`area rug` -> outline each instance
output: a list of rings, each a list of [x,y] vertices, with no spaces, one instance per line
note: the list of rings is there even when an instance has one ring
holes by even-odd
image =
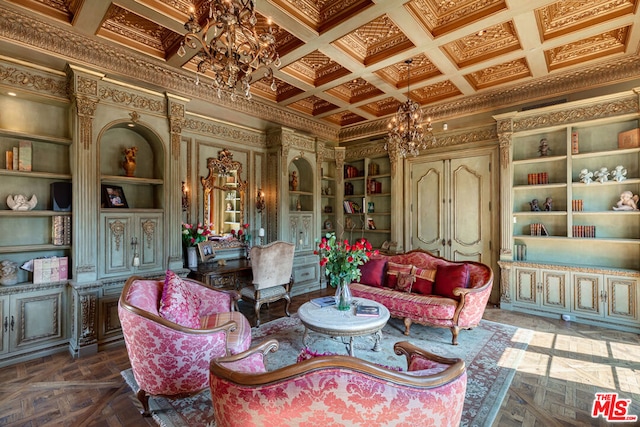
[[[484,320],[474,330],[460,330],[457,347],[452,345],[450,329],[425,327],[417,324],[412,326],[410,338],[403,335],[404,327],[402,320],[391,319],[383,330],[382,349],[378,352],[372,352],[373,340],[368,337],[356,337],[355,356],[380,364],[406,369],[405,359],[395,355],[393,345],[399,341],[407,341],[436,354],[447,357],[459,357],[465,360],[468,372],[467,389],[461,423],[462,427],[483,427],[491,425],[498,411],[532,335],[532,331]],[[150,398],[150,404],[154,418],[159,425],[165,427],[194,426],[215,427],[209,391],[205,390],[198,395],[183,399]],[[304,327],[296,315],[288,318],[277,319],[252,330],[253,345],[269,339],[277,339],[280,345],[277,352],[268,356],[267,364],[269,371],[294,363],[303,346],[302,339]],[[329,352],[347,354],[347,345],[340,340],[310,331],[309,338],[309,347],[316,352]],[[134,392],[139,391],[130,369],[121,373]]]

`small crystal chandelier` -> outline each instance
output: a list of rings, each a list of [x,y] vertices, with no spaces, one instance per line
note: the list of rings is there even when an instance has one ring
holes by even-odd
[[[388,124],[388,139],[384,146],[385,150],[389,150],[389,145],[395,145],[400,156],[405,157],[409,154],[417,157],[420,149],[428,148],[425,139],[425,130],[422,125],[423,119],[422,111],[419,104],[410,99],[410,70],[412,59],[405,60],[407,67],[407,101],[399,106],[396,114]],[[427,122],[426,130],[432,141],[435,142],[435,138],[432,133],[433,129],[429,118]]]
[[[195,56],[198,60],[197,71],[201,75],[211,70],[218,97],[224,92],[230,92],[231,100],[236,100],[236,93],[240,93],[247,99],[251,99],[250,86],[253,80],[253,72],[265,68],[263,77],[272,80],[271,89],[275,92],[277,88],[271,65],[278,67],[282,64],[275,48],[274,28],[269,19],[267,31],[258,34],[256,30],[257,19],[254,10],[254,0],[207,0],[200,5],[201,9],[208,8],[208,17],[204,26],[200,26],[201,19],[195,19],[195,11],[192,6],[189,20],[183,25],[187,32],[177,52],[181,58],[186,54],[185,44],[192,49],[200,49]]]

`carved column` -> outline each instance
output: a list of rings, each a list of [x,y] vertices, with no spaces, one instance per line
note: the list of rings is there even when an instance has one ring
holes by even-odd
[[[182,219],[182,189],[180,171],[180,146],[182,130],[185,120],[186,105],[190,100],[172,94],[166,93],[167,107],[167,117],[169,122],[170,138],[168,174],[165,178],[165,185],[167,187],[168,200],[165,201],[165,229],[169,231],[166,235],[165,245],[167,243],[168,259],[168,269],[180,269],[183,267],[182,244],[180,231]]]
[[[337,236],[342,236],[344,232],[344,210],[342,206],[344,195],[344,167],[346,152],[345,147],[335,147],[336,179],[336,199],[335,208],[336,212],[334,229],[335,228]]]
[[[75,67],[71,66],[67,68],[69,95],[73,102],[71,118],[73,131],[72,168],[73,193],[83,197],[73,197],[72,201],[73,243],[73,254],[72,276],[78,281],[95,280],[97,276],[96,262],[97,258],[96,236],[98,235],[98,219],[96,214],[100,208],[98,192],[94,186],[99,182],[97,159],[98,147],[96,146],[93,125],[94,116],[99,102],[98,93],[99,82],[104,75]]]
[[[513,230],[512,209],[512,181],[513,167],[512,160],[512,120],[508,117],[500,117],[497,123],[500,157],[500,195],[501,217],[500,221],[501,225],[501,235],[500,260],[512,260],[513,244],[512,234]]]

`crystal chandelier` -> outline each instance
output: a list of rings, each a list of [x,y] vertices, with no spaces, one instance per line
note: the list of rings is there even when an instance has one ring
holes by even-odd
[[[277,88],[271,66],[279,67],[281,63],[275,48],[274,28],[269,20],[267,29],[259,34],[256,29],[257,20],[254,10],[254,0],[206,0],[199,5],[201,10],[209,9],[205,24],[201,27],[202,18],[195,18],[195,10],[192,6],[189,20],[183,25],[187,31],[177,53],[182,58],[186,53],[185,45],[193,49],[200,49],[195,56],[198,60],[197,71],[201,75],[211,70],[218,96],[224,91],[229,92],[232,100],[236,99],[236,92],[251,100],[250,86],[256,71],[264,68],[264,78],[272,79],[271,88],[275,92]]]
[[[407,101],[399,106],[396,114],[388,124],[388,138],[384,146],[385,150],[388,150],[390,145],[396,147],[400,156],[405,157],[409,154],[417,157],[420,149],[428,148],[425,139],[425,130],[422,125],[423,121],[423,115],[419,104],[410,99],[410,70],[412,59],[405,60],[407,67]],[[430,137],[432,142],[435,142],[435,138],[432,133],[433,130],[430,119],[428,119],[426,129],[427,133]]]

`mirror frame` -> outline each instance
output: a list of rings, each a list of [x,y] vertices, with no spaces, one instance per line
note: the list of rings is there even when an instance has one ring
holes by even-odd
[[[240,198],[240,225],[244,224],[245,198],[247,182],[241,179],[242,173],[242,163],[238,161],[233,161],[233,154],[226,148],[218,152],[218,158],[207,158],[207,167],[209,171],[207,177],[201,177],[201,181],[203,188],[204,197],[203,204],[203,213],[205,225],[211,229],[211,210],[213,209],[211,201],[213,194],[216,190],[224,192],[234,190],[238,191]],[[239,240],[233,239],[219,241],[213,241],[216,247],[227,248],[239,247],[243,245]],[[225,176],[230,172],[235,172],[237,181],[234,185],[218,185],[220,176]]]

